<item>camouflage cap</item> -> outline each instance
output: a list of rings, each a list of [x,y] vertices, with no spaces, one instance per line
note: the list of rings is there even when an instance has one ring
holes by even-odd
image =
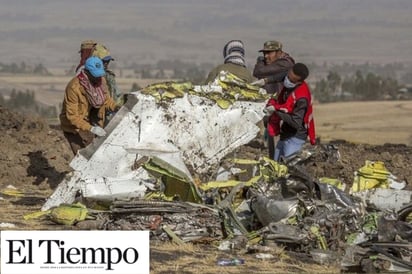
[[[281,43],[278,41],[266,41],[264,44],[264,45],[263,49],[259,50],[259,52],[271,51],[275,51],[282,50],[282,43]]]
[[[92,49],[97,43],[96,41],[92,40],[85,40],[81,42],[80,51],[86,49]]]
[[[102,60],[106,61],[115,60],[111,57],[109,49],[108,48],[101,44],[96,44],[95,48],[94,46],[94,51],[92,52],[92,56],[95,56],[101,59]]]

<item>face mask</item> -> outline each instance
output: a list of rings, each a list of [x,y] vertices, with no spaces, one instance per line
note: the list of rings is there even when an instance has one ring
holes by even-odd
[[[284,87],[290,89],[296,87],[296,84],[291,82],[288,77],[289,76],[286,76],[283,83]]]

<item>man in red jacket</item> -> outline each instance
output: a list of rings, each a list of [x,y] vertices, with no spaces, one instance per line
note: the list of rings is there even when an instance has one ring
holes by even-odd
[[[315,130],[312,106],[312,97],[308,86],[305,81],[309,74],[307,66],[301,63],[296,63],[289,71],[283,82],[284,87],[281,91],[277,99],[270,99],[265,109],[266,115],[269,116],[268,129],[269,133],[275,135],[280,135],[280,139],[275,148],[274,160],[278,161],[300,151],[307,138],[309,138],[311,144],[315,145]]]

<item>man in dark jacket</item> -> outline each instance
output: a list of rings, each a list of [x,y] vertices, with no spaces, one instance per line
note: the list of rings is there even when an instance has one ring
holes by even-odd
[[[268,41],[264,43],[264,47],[259,52],[263,52],[263,56],[259,56],[255,65],[254,69],[253,74],[256,78],[261,79],[261,81],[255,81],[254,84],[261,86],[270,94],[275,94],[279,92],[283,87],[282,83],[284,78],[295,63],[294,59],[287,53],[282,50],[282,44],[277,41]]]
[[[283,80],[296,61],[287,53],[282,50],[282,44],[278,41],[265,41],[263,49],[259,50],[264,55],[258,57],[254,68],[253,75],[260,80],[250,83],[264,88],[266,92],[275,96],[283,89]],[[276,145],[276,136],[269,136],[267,138],[267,142],[269,158],[273,159],[274,155],[274,149]],[[267,119],[264,117],[264,126],[267,127]]]

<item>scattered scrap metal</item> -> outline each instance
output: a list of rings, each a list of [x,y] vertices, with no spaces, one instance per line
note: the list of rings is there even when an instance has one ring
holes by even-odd
[[[116,114],[107,127],[108,136],[99,139],[78,154],[71,163],[74,172],[63,181],[43,207],[43,215],[59,223],[92,229],[150,230],[154,239],[171,240],[179,244],[186,242],[218,243],[219,249],[226,250],[256,246],[282,246],[287,250],[309,254],[314,261],[323,264],[340,263],[342,270],[385,271],[411,271],[412,208],[410,191],[404,190],[405,182],[400,182],[385,167],[384,163],[368,161],[355,173],[353,185],[346,185],[334,178],[313,178],[301,165],[315,153],[323,153],[329,161],[340,161],[339,149],[335,146],[319,146],[311,150],[306,149],[280,163],[264,157],[257,159],[240,159],[227,156],[237,148],[251,141],[260,129],[255,125],[263,118],[263,109],[267,96],[260,90],[227,73],[222,73],[214,84],[209,86],[193,86],[189,83],[157,83],[130,95],[127,104]],[[42,215],[38,213],[26,216],[30,218]],[[80,201],[86,206],[74,203]]]

